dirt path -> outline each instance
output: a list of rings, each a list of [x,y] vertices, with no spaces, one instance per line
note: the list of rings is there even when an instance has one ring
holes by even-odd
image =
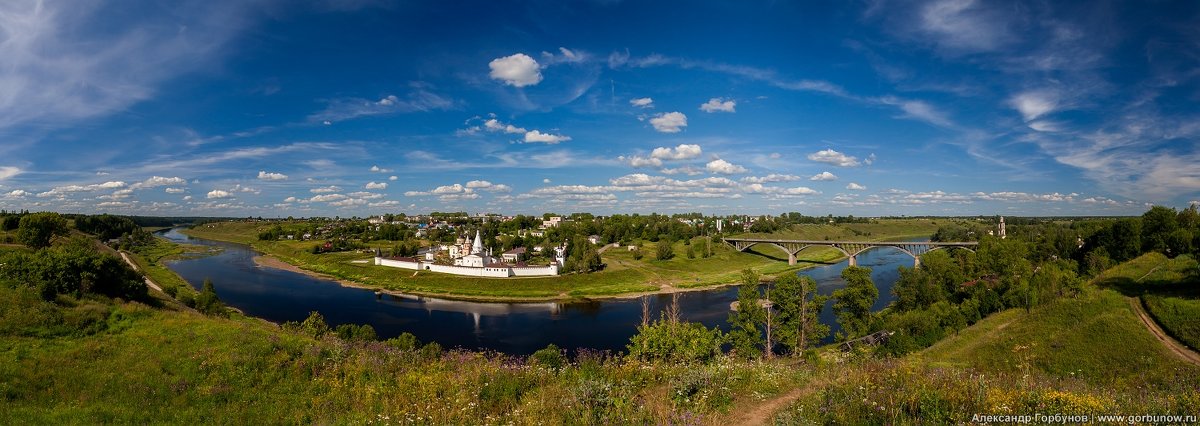
[[[124,260],[133,270],[138,272],[142,272],[135,263],[128,256],[125,252],[120,252],[120,255]],[[163,289],[159,286],[147,276],[143,276],[146,284],[150,287],[162,293]]]
[[[815,379],[814,381],[807,383],[788,392],[762,402],[745,410],[713,422],[714,425],[766,425],[771,423],[775,414],[784,409],[793,402],[799,399],[812,394],[828,384],[829,379]]]
[[[1191,350],[1164,332],[1154,319],[1144,310],[1139,298],[1135,297],[1129,297],[1129,302],[1134,311],[1139,317],[1150,332],[1170,350],[1174,354],[1185,361],[1200,367],[1200,354]]]

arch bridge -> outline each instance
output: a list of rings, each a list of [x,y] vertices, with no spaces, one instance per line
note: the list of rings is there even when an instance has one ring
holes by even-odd
[[[723,238],[724,242],[743,252],[758,244],[764,244],[776,247],[787,254],[789,266],[797,264],[796,255],[801,251],[812,246],[824,246],[836,248],[849,258],[849,266],[857,266],[856,256],[868,250],[881,247],[890,247],[898,249],[908,254],[914,258],[914,267],[920,267],[920,256],[933,250],[959,248],[974,251],[978,244],[977,242],[880,242],[854,241],[820,241],[746,238]]]

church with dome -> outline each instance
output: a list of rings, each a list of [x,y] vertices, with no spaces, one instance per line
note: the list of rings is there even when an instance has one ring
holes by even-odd
[[[481,234],[477,231],[473,242],[470,246],[469,250],[466,250],[467,254],[454,259],[454,265],[459,266],[481,268],[498,262],[493,256],[490,249],[485,249],[481,239]]]

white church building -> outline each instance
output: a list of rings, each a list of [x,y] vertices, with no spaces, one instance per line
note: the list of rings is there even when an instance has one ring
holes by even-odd
[[[453,265],[438,264],[433,261],[435,257],[432,252],[427,253],[425,258],[395,257],[384,257],[377,255],[374,259],[374,265],[453,274],[457,275],[500,278],[530,276],[557,276],[565,260],[565,247],[556,248],[555,261],[546,266],[532,266],[521,263],[505,263],[493,256],[490,249],[485,249],[482,242],[481,235],[478,230],[469,250],[456,245],[445,248],[453,259]],[[464,251],[468,251],[465,255],[457,256]]]

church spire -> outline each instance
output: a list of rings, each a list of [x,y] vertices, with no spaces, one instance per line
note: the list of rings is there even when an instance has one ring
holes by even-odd
[[[483,246],[481,238],[480,232],[478,229],[473,243],[472,250],[473,255],[477,253],[482,255],[483,250]]]

